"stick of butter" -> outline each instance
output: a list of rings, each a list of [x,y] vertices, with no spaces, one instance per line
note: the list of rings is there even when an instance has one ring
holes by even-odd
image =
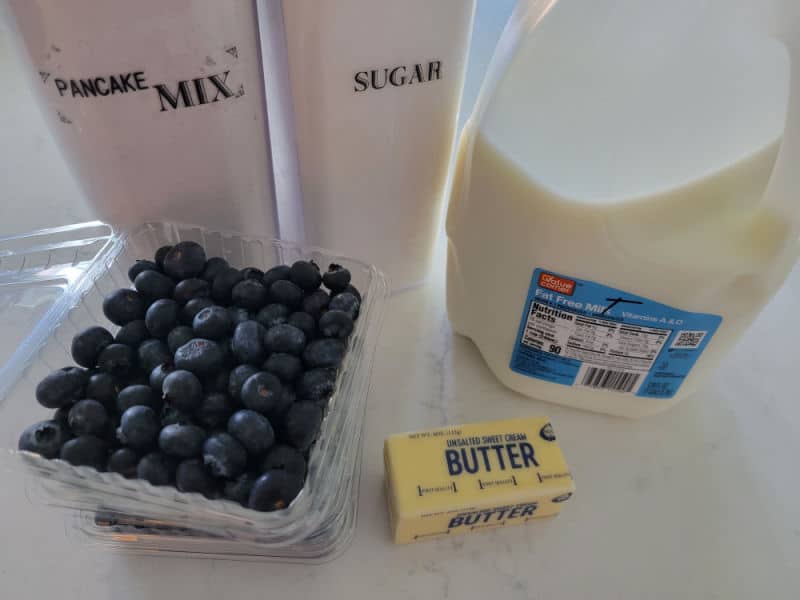
[[[420,432],[395,435],[385,441],[384,454],[387,495],[394,542],[402,544],[440,536],[465,533],[527,522],[534,518],[557,515],[564,501],[572,497],[575,485],[548,418],[526,418],[513,420],[448,427]]]

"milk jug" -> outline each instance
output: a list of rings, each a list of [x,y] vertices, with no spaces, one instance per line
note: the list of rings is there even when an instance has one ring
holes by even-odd
[[[135,0],[0,0],[0,11],[12,28],[26,59],[31,85],[63,154],[100,218],[121,227],[134,226],[149,220],[171,220],[267,236],[278,234],[257,12],[254,0]]]
[[[800,9],[795,2],[712,2],[640,0],[521,0],[503,35],[478,103],[461,138],[448,218],[448,312],[454,330],[473,339],[492,371],[506,385],[528,396],[593,411],[637,418],[659,412],[698,389],[779,288],[800,254],[799,154],[800,134]]]
[[[476,0],[283,0],[282,5],[291,100],[284,119],[293,126],[305,242],[369,260],[386,272],[394,290],[411,286],[425,280],[436,239],[455,138],[455,133]]]

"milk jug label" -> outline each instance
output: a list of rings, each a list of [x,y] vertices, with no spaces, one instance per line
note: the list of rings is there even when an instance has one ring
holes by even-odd
[[[510,366],[514,372],[558,384],[636,395],[640,397],[668,399],[674,396],[722,322],[721,316],[682,311],[614,288],[537,268],[534,272]]]

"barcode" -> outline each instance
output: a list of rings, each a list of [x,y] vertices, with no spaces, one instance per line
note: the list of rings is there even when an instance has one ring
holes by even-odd
[[[698,348],[704,339],[708,331],[699,331],[685,330],[679,332],[671,347],[673,348],[694,349]]]
[[[633,391],[641,376],[641,373],[611,370],[595,367],[590,367],[586,369],[581,385],[598,389],[602,389],[627,393]]]

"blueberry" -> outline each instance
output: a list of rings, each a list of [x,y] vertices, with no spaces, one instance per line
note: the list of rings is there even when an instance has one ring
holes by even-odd
[[[292,382],[298,378],[303,371],[303,365],[301,359],[295,355],[283,353],[273,353],[265,362],[263,367],[265,371],[269,372],[275,375],[284,382]]]
[[[104,299],[103,304],[103,311],[106,317],[113,323],[117,325],[122,326],[132,321],[143,319],[145,313],[146,305],[144,298],[136,291],[128,289],[121,289],[113,292]]]
[[[116,377],[125,377],[131,374],[136,370],[137,364],[137,358],[136,353],[132,347],[126,345],[114,343],[108,346],[101,352],[98,358],[98,365],[99,369]]]
[[[173,465],[169,458],[160,452],[151,452],[143,457],[139,462],[136,469],[137,478],[147,481],[154,486],[166,486],[170,484],[173,478]]]
[[[159,449],[167,455],[183,458],[189,458],[201,455],[203,444],[207,437],[206,432],[204,429],[195,425],[185,424],[172,424],[164,427],[161,431],[158,438]]]
[[[195,316],[200,313],[204,309],[215,305],[212,299],[208,298],[196,298],[187,302],[185,306],[181,309],[180,318],[181,323],[191,328]]]
[[[121,390],[116,399],[116,410],[121,415],[130,408],[134,406],[144,406],[149,407],[155,410],[160,409],[161,403],[159,398],[149,385],[130,385]]]
[[[354,296],[357,300],[360,305],[362,302],[362,296],[358,289],[351,284],[341,293],[348,293]],[[332,294],[332,297],[340,295],[340,293]]]
[[[360,301],[356,296],[348,292],[338,294],[332,298],[329,304],[328,309],[332,311],[335,310],[342,311],[348,314],[353,320],[357,319],[360,309]]]
[[[53,415],[52,420],[62,424],[68,427],[68,416],[71,406],[66,406],[56,409]]]
[[[305,349],[303,353],[303,359],[308,368],[321,368],[332,367],[337,368],[342,364],[346,351],[346,345],[342,340],[328,338],[312,341]]]
[[[139,274],[134,282],[134,286],[141,296],[146,300],[150,302],[160,299],[166,299],[171,298],[175,287],[175,282],[169,277],[158,271],[150,270]]]
[[[60,451],[60,458],[65,461],[75,466],[85,466],[92,467],[99,471],[103,471],[107,465],[108,447],[106,442],[94,436],[88,435],[83,435],[65,442]]]
[[[121,389],[122,388],[134,385],[138,385],[149,386],[149,375],[137,367],[135,369],[129,372],[126,376],[117,378]]]
[[[71,432],[77,436],[84,435],[94,435],[100,437],[105,433],[109,420],[107,412],[104,406],[99,401],[88,399],[77,402],[70,410],[68,416],[68,422]]]
[[[166,339],[170,331],[178,325],[179,306],[174,300],[168,299],[161,299],[156,301],[148,308],[145,318],[145,322],[148,330],[153,338]]]
[[[275,410],[266,414],[267,418],[274,420],[276,423],[284,418],[289,409],[296,401],[296,394],[293,386],[289,385],[284,385],[280,401]]]
[[[203,461],[214,476],[232,480],[244,472],[247,462],[247,453],[244,447],[228,433],[217,433],[206,440],[203,446]]]
[[[190,341],[195,337],[194,331],[191,326],[183,325],[174,328],[167,336],[167,344],[170,352],[174,355],[178,348]]]
[[[206,393],[227,393],[229,384],[230,374],[230,370],[226,369],[223,369],[215,374],[205,378],[203,381],[203,388]]]
[[[266,304],[268,299],[268,290],[263,284],[254,279],[246,279],[236,284],[232,291],[232,300],[233,304],[253,311],[258,310]]]
[[[318,404],[310,402],[296,402],[291,406],[286,414],[282,430],[282,436],[285,441],[294,447],[303,452],[308,450],[318,435],[323,419],[323,410]]]
[[[237,284],[244,280],[244,277],[239,270],[232,268],[228,268],[217,275],[214,279],[212,285],[212,298],[219,304],[227,305],[231,303],[232,297],[232,290]]]
[[[218,340],[227,336],[232,332],[232,323],[228,311],[224,308],[217,306],[202,309],[195,317],[192,326],[197,337],[214,340]]]
[[[273,374],[264,372],[260,372],[247,379],[242,388],[241,395],[242,404],[247,408],[268,416],[279,411],[282,403],[282,385],[279,379]]]
[[[297,261],[292,266],[290,270],[290,277],[291,281],[307,292],[311,292],[319,288],[322,282],[322,276],[319,267],[312,261]]]
[[[164,246],[159,248],[156,252],[154,258],[157,265],[162,271],[164,267],[164,261],[167,255],[174,246]]]
[[[228,313],[233,326],[234,327],[243,322],[254,319],[250,312],[242,307],[233,306],[227,308]]]
[[[254,484],[258,477],[257,475],[250,473],[245,473],[234,480],[226,482],[223,491],[223,496],[227,499],[238,503],[246,507],[248,502],[251,491]]]
[[[210,284],[203,279],[197,278],[190,279],[186,279],[178,283],[173,293],[172,298],[181,305],[184,305],[191,300],[201,298],[209,298],[211,294]]]
[[[331,264],[328,270],[323,276],[323,282],[326,287],[334,293],[344,292],[347,288],[351,281],[351,275],[350,271],[338,264]]]
[[[224,426],[229,418],[235,411],[238,405],[231,397],[224,393],[216,392],[212,392],[204,395],[200,406],[195,413],[198,421],[204,426],[210,429],[215,429]]]
[[[178,280],[193,278],[201,274],[206,266],[206,257],[204,249],[198,243],[191,241],[185,241],[177,244],[165,255],[163,262],[163,269],[166,274]]]
[[[95,326],[84,330],[73,337],[71,345],[71,354],[76,363],[81,366],[88,368],[94,368],[97,364],[97,359],[101,351],[110,344],[114,342],[114,338],[110,332],[103,327]]]
[[[138,275],[146,271],[154,271],[158,272],[160,268],[157,263],[147,260],[138,260],[128,269],[128,278],[133,283]]]
[[[208,375],[216,372],[224,366],[225,358],[225,354],[222,348],[214,341],[199,338],[190,341],[176,350],[174,364],[179,369],[190,371],[198,375]]]
[[[171,363],[164,363],[152,370],[148,379],[148,385],[158,398],[162,398],[163,388],[163,383],[167,376],[173,372],[174,372],[175,368]]]
[[[203,399],[203,391],[201,382],[195,374],[186,370],[176,370],[167,376],[164,380],[162,389],[164,399],[177,409],[184,412],[192,412],[199,408]]]
[[[24,430],[19,439],[18,446],[19,450],[36,453],[47,459],[53,459],[58,457],[64,444],[70,439],[71,435],[64,423],[54,420],[50,420],[33,424]]]
[[[269,304],[258,312],[255,320],[267,329],[276,325],[286,323],[290,314],[290,309],[281,304]]]
[[[242,269],[242,273],[245,279],[250,279],[259,281],[261,284],[265,273],[263,271],[255,267],[247,267]]]
[[[197,459],[189,459],[182,462],[178,465],[176,473],[176,486],[179,491],[185,493],[197,493],[202,494],[207,497],[212,497],[216,488],[216,482],[201,460]]]
[[[249,508],[263,512],[270,512],[287,508],[300,492],[304,484],[304,478],[279,470],[265,472],[255,483],[252,488],[248,503]]]
[[[306,346],[306,339],[305,335],[300,329],[288,324],[281,324],[268,329],[264,338],[264,345],[268,353],[284,353],[297,355],[301,355]]]
[[[164,427],[175,424],[186,425],[190,425],[195,424],[195,419],[190,415],[170,405],[166,404],[162,409],[161,414],[161,423]]]
[[[83,397],[89,376],[81,369],[68,367],[49,374],[38,384],[35,393],[37,401],[46,408],[54,409],[70,405]]]
[[[109,447],[109,451],[113,451],[121,447],[121,445],[116,435],[117,428],[119,427],[120,421],[119,415],[107,410],[108,418],[107,424],[103,431],[96,436],[103,440]]]
[[[241,396],[241,391],[244,384],[250,377],[260,372],[258,368],[252,365],[245,364],[236,367],[231,372],[229,378],[228,394],[236,400],[239,400]]]
[[[252,456],[258,456],[263,454],[275,444],[275,433],[268,419],[262,415],[251,410],[240,410],[232,415],[227,424],[227,432],[238,440]]]
[[[303,290],[291,281],[282,280],[278,280],[269,287],[270,296],[275,303],[282,304],[290,308],[296,308],[301,304],[303,297]]]
[[[350,336],[354,328],[354,322],[348,313],[338,310],[330,310],[320,317],[319,324],[320,333],[325,337],[344,339]]]
[[[281,280],[290,280],[291,272],[291,268],[286,265],[279,265],[268,270],[263,276],[262,283],[269,289],[274,282]]]
[[[306,336],[306,340],[309,341],[313,340],[316,336],[316,319],[310,314],[303,312],[295,312],[290,315],[287,322],[292,325],[303,331]]]
[[[264,472],[276,470],[281,470],[300,477],[305,477],[307,466],[306,461],[302,453],[296,449],[286,445],[280,444],[272,447],[266,455],[261,464],[261,471]]]
[[[117,437],[122,444],[137,450],[148,450],[156,445],[160,428],[160,422],[154,410],[146,406],[133,406],[125,411],[122,415],[117,433]]]
[[[223,355],[223,367],[229,367],[238,364],[238,362],[235,357],[232,350],[233,340],[232,342],[232,336],[223,338],[217,341]]]
[[[169,351],[169,349],[165,342],[159,339],[152,339],[144,341],[139,347],[137,354],[139,366],[148,374],[159,365],[164,364],[168,364],[172,362],[172,355]]]
[[[305,296],[302,302],[302,308],[304,312],[309,314],[317,320],[327,308],[330,301],[330,297],[328,293],[321,289],[319,289]]]
[[[105,406],[107,410],[114,408],[120,388],[114,377],[107,373],[100,372],[95,374],[90,377],[86,386],[85,394],[86,398],[97,400]]]
[[[240,324],[235,328],[231,344],[231,350],[236,359],[242,363],[246,363],[260,366],[266,358],[266,351],[264,347],[264,337],[266,332],[264,328],[261,324],[254,321],[248,321]]]
[[[144,318],[130,322],[119,329],[115,337],[115,343],[129,346],[135,349],[145,340],[151,337],[146,325]]]
[[[216,276],[225,270],[229,268],[229,264],[224,258],[218,257],[213,257],[208,259],[200,277],[209,283],[212,283]]]
[[[137,472],[137,465],[139,461],[139,455],[133,450],[129,448],[120,448],[112,453],[108,460],[107,467],[107,471],[117,473],[128,479],[135,477]]]
[[[323,368],[325,369],[314,369],[304,372],[297,384],[297,392],[298,396],[301,400],[319,403],[326,400],[332,396],[336,388],[337,374],[336,369]]]

